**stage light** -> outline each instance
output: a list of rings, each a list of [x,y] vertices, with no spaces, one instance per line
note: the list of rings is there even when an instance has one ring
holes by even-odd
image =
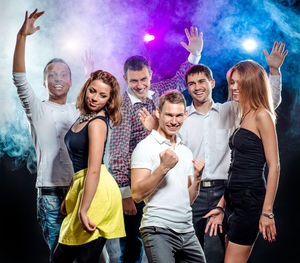
[[[243,43],[243,45],[244,49],[250,52],[256,49],[257,45],[256,41],[253,39],[246,39]]]
[[[147,42],[153,41],[155,38],[155,36],[154,35],[146,34],[144,37],[144,41]]]
[[[64,48],[72,52],[76,51],[78,50],[78,46],[77,42],[73,39],[71,39],[67,40],[64,44]]]

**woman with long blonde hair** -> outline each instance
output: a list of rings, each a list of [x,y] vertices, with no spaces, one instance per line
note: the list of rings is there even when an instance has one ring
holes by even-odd
[[[251,60],[246,60],[238,63],[228,72],[227,76],[229,88],[229,98],[237,103],[240,116],[239,127],[235,130],[230,138],[229,143],[231,150],[231,162],[228,177],[228,182],[226,186],[224,195],[218,204],[217,208],[206,215],[215,217],[210,221],[208,225],[212,225],[213,231],[217,231],[217,227],[221,225],[220,215],[223,215],[222,209],[225,208],[224,226],[226,237],[226,242],[225,263],[246,263],[249,257],[259,232],[262,234],[264,239],[270,242],[275,241],[276,235],[276,230],[273,209],[273,205],[276,194],[280,170],[277,136],[275,126],[276,115],[275,114],[267,75],[262,66]],[[267,164],[268,169],[267,182],[265,179],[265,168]]]

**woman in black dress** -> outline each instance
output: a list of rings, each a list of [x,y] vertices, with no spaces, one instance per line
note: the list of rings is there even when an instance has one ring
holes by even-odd
[[[276,231],[273,210],[273,205],[276,194],[280,169],[277,138],[275,127],[275,114],[267,75],[264,69],[257,63],[250,60],[238,62],[228,73],[229,92],[232,100],[239,102],[240,125],[234,132],[230,139],[229,143],[231,150],[231,164],[229,170],[228,184],[227,184],[224,195],[217,206],[221,209],[213,209],[207,216],[212,216],[209,223],[215,231],[222,222],[219,218],[223,216],[222,210],[225,206],[225,218],[224,223],[227,239],[225,257],[225,263],[246,262],[249,257],[259,231],[269,242],[275,241]],[[269,166],[268,167],[267,183],[264,176],[265,165]]]

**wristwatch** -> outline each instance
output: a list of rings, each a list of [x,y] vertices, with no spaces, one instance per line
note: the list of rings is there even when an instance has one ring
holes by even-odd
[[[272,213],[268,213],[270,214],[262,212],[262,215],[268,217],[269,219],[273,219],[274,218],[274,214]]]

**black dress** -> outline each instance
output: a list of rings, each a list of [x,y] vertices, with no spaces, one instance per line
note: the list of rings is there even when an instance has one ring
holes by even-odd
[[[242,128],[238,128],[229,139],[229,145],[232,151],[231,154],[231,162],[229,172],[228,183],[225,190],[226,211],[225,212],[225,230],[228,238],[231,242],[242,245],[253,245],[257,237],[259,229],[259,221],[262,210],[266,189],[266,183],[264,173],[266,162],[262,141],[256,134],[249,130]]]

